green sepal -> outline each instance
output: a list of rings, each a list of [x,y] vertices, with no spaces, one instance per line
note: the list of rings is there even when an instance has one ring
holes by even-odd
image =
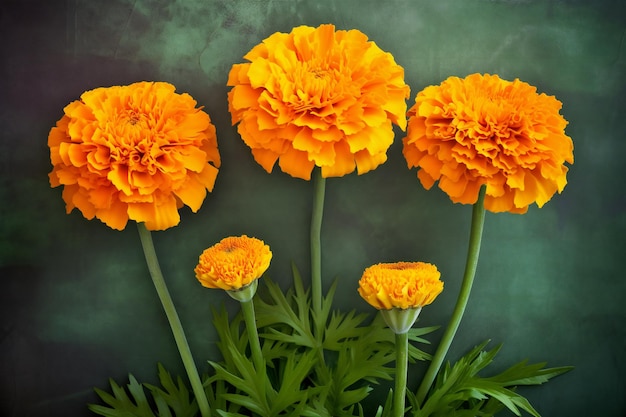
[[[408,332],[416,321],[422,309],[421,307],[404,309],[395,308],[387,310],[380,310],[381,315],[390,329],[396,334],[403,334]]]
[[[227,290],[226,293],[232,298],[238,301],[242,302],[246,302],[251,300],[254,296],[257,290],[258,286],[258,278],[249,284],[239,289],[235,290]]]

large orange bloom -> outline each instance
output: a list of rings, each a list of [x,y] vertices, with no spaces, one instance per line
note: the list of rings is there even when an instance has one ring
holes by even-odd
[[[335,30],[334,25],[322,25],[317,28],[302,26],[294,28],[291,33],[275,33],[251,50],[244,58],[251,62],[232,66],[227,84],[233,87],[228,96],[233,124],[239,123],[238,130],[245,143],[251,148],[254,158],[267,172],[271,172],[277,160],[281,169],[292,176],[309,180],[314,166],[321,167],[322,177],[338,177],[356,171],[360,174],[370,171],[386,161],[386,152],[394,140],[392,122],[404,129],[406,125],[406,100],[409,96],[409,87],[404,83],[404,69],[396,64],[392,55],[382,50],[358,30]]]
[[[83,93],[80,99],[64,107],[64,115],[50,131],[48,141],[53,169],[49,176],[52,187],[64,185],[63,195],[68,213],[77,207],[88,220],[96,217],[113,229],[123,230],[129,219],[144,223],[148,230],[162,230],[177,225],[180,220],[178,209],[186,204],[195,213],[201,206],[207,192],[213,189],[220,162],[215,131],[208,114],[196,107],[196,102],[189,94],[177,94],[173,85],[162,82],[140,82],[129,85],[99,88]]]
[[[525,213],[532,202],[541,207],[557,192],[561,192],[567,183],[565,162],[573,164],[573,142],[564,132],[567,122],[559,113],[562,104],[555,97],[537,93],[536,88],[517,79],[513,82],[500,79],[497,75],[472,74],[464,78],[450,77],[440,85],[427,87],[417,95],[415,104],[409,111],[409,123],[403,151],[409,167],[418,167],[418,177],[425,188],[430,189],[436,181],[455,203],[472,204],[476,202],[480,186],[486,184],[485,209],[494,212]]]
[[[380,310],[421,308],[432,303],[443,290],[443,283],[440,279],[440,273],[435,265],[422,262],[398,262],[396,263],[381,263],[366,268],[359,282],[358,292],[369,304]]]

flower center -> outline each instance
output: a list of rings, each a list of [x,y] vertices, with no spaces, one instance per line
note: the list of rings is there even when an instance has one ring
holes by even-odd
[[[293,91],[292,108],[296,113],[305,112],[312,112],[316,114],[320,111],[328,106],[340,101],[345,94],[346,75],[328,63],[320,62],[313,63],[306,62],[299,63],[299,67],[295,72],[293,78]]]

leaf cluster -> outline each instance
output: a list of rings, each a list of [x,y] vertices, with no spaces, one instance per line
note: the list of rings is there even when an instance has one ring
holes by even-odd
[[[518,386],[529,385],[540,385],[552,378],[569,371],[572,367],[545,368],[546,363],[529,364],[526,360],[515,364],[499,374],[488,377],[482,377],[478,374],[489,365],[500,350],[502,345],[487,351],[483,350],[490,341],[486,341],[471,350],[451,366],[449,362],[441,369],[423,405],[420,407],[414,395],[409,392],[409,401],[412,407],[412,417],[485,417],[492,416],[506,407],[517,416],[521,416],[521,409],[534,417],[540,417],[539,414],[525,398],[514,391]]]
[[[297,415],[302,416],[345,416],[364,415],[360,404],[379,380],[391,380],[394,372],[393,362],[395,358],[394,337],[379,316],[371,319],[369,315],[350,312],[332,311],[336,282],[322,301],[322,310],[317,314],[312,310],[310,292],[304,288],[300,274],[294,265],[293,270],[294,286],[285,292],[274,282],[264,277],[265,286],[254,299],[255,313],[267,371],[265,375],[255,374],[248,350],[247,334],[242,328],[243,320],[240,314],[230,320],[224,312],[215,314],[215,326],[221,339],[218,346],[224,358],[221,363],[211,363],[217,373],[213,380],[224,379],[236,392],[225,397],[256,415],[267,416]],[[412,361],[429,359],[429,355],[411,344],[410,357]],[[420,337],[436,328],[413,329],[410,341],[428,343]],[[241,414],[222,414],[234,417]]]
[[[124,387],[119,386],[115,381],[110,380],[112,394],[98,388],[94,389],[98,395],[109,407],[91,404],[87,407],[96,414],[108,417],[192,417],[198,414],[198,406],[196,400],[192,396],[180,377],[174,382],[169,372],[159,362],[158,367],[158,374],[161,388],[150,384],[140,384],[133,375],[129,375],[129,383]],[[148,389],[147,396],[144,387]]]
[[[345,312],[332,309],[336,286],[335,282],[322,301],[321,311],[316,313],[311,307],[310,291],[304,287],[300,274],[293,266],[293,286],[285,292],[267,277],[254,299],[255,314],[266,368],[261,371],[255,368],[242,312],[230,317],[224,308],[213,311],[213,320],[219,339],[218,345],[222,358],[218,361],[208,361],[214,373],[202,378],[213,417],[278,416],[360,417],[365,416],[362,403],[380,380],[392,380],[395,370],[395,338],[380,315],[358,314],[354,311]],[[500,350],[500,345],[490,350],[484,350],[489,340],[471,350],[454,364],[446,363],[439,373],[424,402],[419,404],[414,393],[407,393],[409,407],[406,414],[415,417],[489,417],[507,408],[518,417],[524,411],[535,417],[540,416],[527,400],[516,392],[517,386],[541,384],[556,376],[569,371],[571,367],[545,368],[545,363],[529,364],[524,360],[498,374],[486,377],[481,375]],[[95,389],[105,405],[90,405],[89,409],[97,414],[108,417],[190,417],[198,415],[198,406],[195,399],[180,377],[175,381],[160,363],[158,369],[160,387],[149,384],[140,384],[131,374],[127,386],[121,386],[110,380],[111,393]],[[431,359],[430,355],[417,348],[417,343],[429,343],[422,337],[437,328],[411,328],[409,335],[409,358],[411,362]],[[390,391],[385,404],[377,409],[374,417],[391,417],[393,391]]]

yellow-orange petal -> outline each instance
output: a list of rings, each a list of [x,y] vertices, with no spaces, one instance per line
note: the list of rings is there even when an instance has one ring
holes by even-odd
[[[310,180],[312,171],[314,166],[314,162],[310,161],[306,152],[300,151],[293,149],[289,149],[279,157],[279,165],[282,171],[287,173],[294,177]]]
[[[116,230],[123,230],[127,223],[129,218],[128,211],[128,205],[120,201],[112,200],[111,206],[105,209],[96,209],[96,217],[106,224],[109,227]],[[156,228],[151,230],[157,230]]]
[[[112,228],[123,229],[128,220],[142,221],[149,230],[160,230],[178,224],[180,203],[186,202],[194,212],[198,210],[208,191],[212,190],[220,163],[215,130],[208,115],[196,106],[196,102],[188,93],[177,94],[173,85],[160,82],[139,82],[130,85],[99,88],[84,92],[81,97],[64,108],[64,115],[50,131],[48,141],[53,169],[49,175],[51,186],[64,185],[63,197],[68,212],[77,207],[87,219],[97,217]]]
[[[371,155],[368,150],[363,150],[356,153],[354,157],[357,167],[357,173],[360,175],[370,171],[376,168],[387,160],[387,156],[386,152],[382,152],[374,155]]]
[[[403,140],[403,152],[409,168],[418,167],[418,178],[427,189],[438,181],[441,189],[448,194],[453,202],[471,204],[476,201],[478,190],[482,184],[487,185],[485,204],[486,210],[524,213],[533,202],[541,207],[557,192],[561,192],[567,183],[566,174],[568,170],[564,163],[573,163],[573,142],[564,132],[567,122],[559,113],[562,104],[554,97],[536,93],[536,88],[518,80],[512,81],[501,80],[497,75],[472,74],[464,78],[450,77],[438,86],[429,86],[418,93],[414,104],[409,110],[407,135]]]
[[[355,155],[351,152],[348,144],[344,141],[331,145],[332,153],[332,162],[321,166],[321,174],[323,178],[334,177],[340,177],[354,171],[356,163],[355,162]]]
[[[269,247],[262,240],[244,235],[237,237],[228,237],[223,239],[218,243],[203,251],[195,270],[196,277],[202,285],[208,288],[218,288],[230,291],[239,290],[261,277],[271,263],[272,253]]]
[[[164,230],[178,225],[180,221],[180,217],[176,200],[173,195],[169,195],[161,199],[157,202],[147,203],[129,203],[127,206],[127,214],[129,218],[139,223],[145,223],[147,230]],[[121,218],[121,206],[118,214]]]
[[[443,283],[440,279],[440,274],[435,265],[422,262],[399,262],[395,263],[384,263],[373,265],[365,269],[359,283],[358,292],[369,304],[378,309],[387,310],[397,308],[401,309],[418,308],[431,304],[434,300],[443,290]]]
[[[243,140],[251,149],[256,161],[269,173],[277,159],[283,171],[295,177],[308,179],[313,166],[320,167],[326,176],[343,176],[358,169],[360,173],[367,172],[386,160],[380,153],[387,151],[393,140],[393,123],[404,129],[406,125],[406,100],[409,95],[409,88],[404,82],[404,70],[396,64],[391,54],[383,51],[358,30],[335,30],[334,25],[322,25],[316,28],[305,26],[294,27],[290,33],[274,33],[243,56],[250,63],[234,65],[229,74],[228,85],[233,87],[228,95],[232,124],[238,124],[238,131]],[[351,158],[345,157],[344,148],[337,150],[337,144],[347,142],[350,146]],[[376,156],[368,163],[362,150]],[[295,162],[303,162],[302,168],[297,167]]]

